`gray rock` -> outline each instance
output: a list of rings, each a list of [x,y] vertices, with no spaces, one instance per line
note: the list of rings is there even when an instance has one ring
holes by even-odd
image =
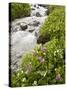
[[[34,6],[35,8],[39,8],[39,7],[36,3]]]
[[[32,7],[31,10],[35,10],[36,9]]]
[[[32,22],[28,25],[33,26],[39,26],[40,22],[36,20]]]
[[[39,6],[36,8],[39,9]]]
[[[34,29],[30,29],[29,32],[33,33],[32,32],[36,29],[32,28]]]
[[[40,12],[36,12],[36,16],[38,17],[42,17],[41,16]]]
[[[33,6],[36,7],[36,4]]]
[[[28,27],[27,31],[31,33],[33,33],[35,31],[35,27],[33,26],[28,26]]]
[[[38,37],[38,33],[36,32],[35,31],[35,36]]]
[[[40,6],[44,7],[44,8],[48,6],[44,4],[37,4]]]
[[[20,23],[20,26],[22,30],[26,30],[28,28],[27,24],[23,23]]]
[[[40,22],[35,20],[33,23],[34,26],[39,26]]]

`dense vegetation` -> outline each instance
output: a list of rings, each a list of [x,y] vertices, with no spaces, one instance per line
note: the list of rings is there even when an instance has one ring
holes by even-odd
[[[54,8],[49,10],[53,13],[50,13],[48,17],[48,18],[41,28],[40,31],[40,37],[38,41],[39,44],[39,42],[42,43],[40,42],[44,43],[52,39],[53,38],[58,38],[60,40],[62,36],[64,41],[64,36],[65,32],[64,34],[65,28],[65,20],[64,22],[65,18],[64,20],[65,16],[64,7],[61,7],[57,6],[59,7],[55,6],[56,7],[52,6]],[[50,8],[51,8],[51,7],[50,6]]]
[[[29,4],[23,3],[24,4],[18,3],[11,3],[11,20],[15,20],[14,19],[23,17],[28,16],[30,15],[30,11],[31,9]]]
[[[47,18],[45,23],[44,23],[40,29],[40,36],[38,41],[39,45],[38,43],[35,48],[30,52],[29,53],[25,53],[21,60],[21,63],[20,70],[14,73],[11,78],[11,86],[15,87],[18,86],[18,87],[21,86],[28,86],[43,85],[60,84],[64,84],[65,82],[65,43],[64,45],[65,37],[64,39],[65,35],[65,23],[64,19],[65,21],[65,16],[64,7],[62,6],[63,7],[52,6],[52,7],[50,6],[51,11],[50,12],[48,18]],[[54,9],[51,9],[52,8]]]

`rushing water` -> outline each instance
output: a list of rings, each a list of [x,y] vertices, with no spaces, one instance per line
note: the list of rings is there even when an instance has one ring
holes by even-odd
[[[14,20],[11,25],[11,69],[14,71],[18,69],[19,65],[19,63],[24,52],[25,53],[26,51],[30,51],[34,46],[35,48],[36,42],[37,44],[37,39],[39,35],[39,29],[42,24],[47,17],[47,8],[43,7],[44,6],[35,5],[31,5],[31,9],[32,9],[30,17],[27,17],[19,19]]]

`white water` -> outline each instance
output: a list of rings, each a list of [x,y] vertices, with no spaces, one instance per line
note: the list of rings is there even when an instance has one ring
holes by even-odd
[[[25,54],[26,51],[30,51],[34,46],[35,48],[36,42],[37,44],[37,40],[39,33],[39,29],[40,27],[47,17],[46,14],[47,9],[43,7],[37,5],[35,8],[32,4],[31,8],[35,9],[31,11],[31,15],[32,16],[19,19],[16,19],[16,20],[12,22],[11,27],[12,25],[11,32],[11,69],[15,71],[16,70],[18,69],[19,65],[19,63],[24,52]],[[26,29],[22,30],[20,27],[20,25],[21,23],[26,25],[25,27]],[[36,12],[37,14],[38,12],[39,16],[37,15],[36,17]],[[27,28],[26,27],[27,25]]]

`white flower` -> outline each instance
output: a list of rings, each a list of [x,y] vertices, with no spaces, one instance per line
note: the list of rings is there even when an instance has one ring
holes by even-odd
[[[54,56],[56,56],[56,51],[54,51]]]
[[[37,85],[37,81],[35,81],[34,80],[33,85]]]
[[[44,74],[44,78],[46,76],[47,72],[47,70]]]
[[[55,68],[55,71],[57,71],[57,68]]]
[[[47,73],[47,71],[38,71],[37,73],[42,74],[40,75],[45,77]]]
[[[28,70],[24,73],[27,74],[28,74]]]
[[[31,62],[28,64],[33,64]]]
[[[23,73],[23,70],[20,72]]]
[[[42,44],[38,44],[41,46],[42,46]]]
[[[22,80],[23,82],[27,80],[26,79],[25,76]]]
[[[45,53],[42,54],[47,55]]]
[[[38,51],[35,52],[38,54]]]
[[[35,50],[33,48],[32,52],[35,53]]]
[[[21,75],[19,74],[18,72],[17,76]]]
[[[57,50],[57,54],[59,51],[60,50]]]

